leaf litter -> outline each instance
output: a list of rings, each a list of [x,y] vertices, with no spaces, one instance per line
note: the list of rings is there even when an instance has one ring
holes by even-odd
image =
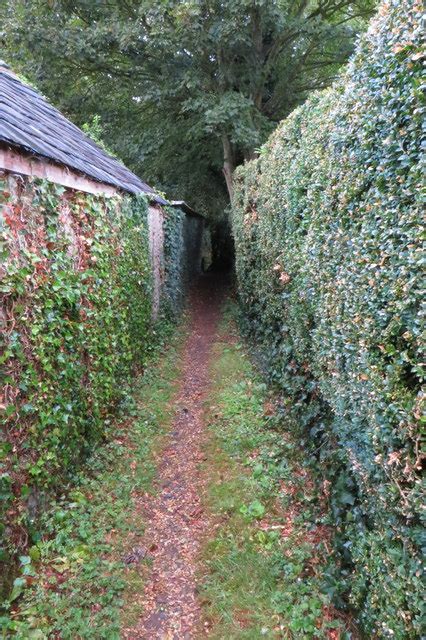
[[[225,287],[220,280],[206,276],[204,286],[195,288],[191,296],[190,313],[190,330],[183,352],[182,378],[175,401],[176,411],[169,439],[162,453],[158,468],[158,495],[141,497],[143,518],[148,523],[144,536],[142,551],[152,560],[152,569],[146,583],[141,605],[142,615],[133,626],[122,630],[122,637],[129,640],[139,638],[154,640],[183,640],[194,638],[201,625],[201,605],[197,592],[198,558],[203,540],[209,529],[208,515],[203,507],[202,500],[205,481],[200,464],[205,460],[203,445],[207,436],[204,415],[204,405],[209,388],[209,369],[213,345],[216,339]],[[138,562],[138,549],[130,551],[127,562]]]

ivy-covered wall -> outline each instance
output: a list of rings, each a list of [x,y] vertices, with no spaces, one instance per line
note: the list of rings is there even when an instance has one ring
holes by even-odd
[[[163,221],[164,231],[164,277],[162,307],[166,314],[176,317],[180,313],[190,282],[201,272],[201,249],[203,229],[203,218],[185,214],[181,209],[174,207],[164,207],[164,217]]]
[[[164,275],[164,212],[162,208],[157,205],[153,206],[148,206],[148,228],[149,242],[150,258],[152,274],[152,316],[154,321],[156,321],[159,313],[162,294]]]
[[[192,279],[200,274],[201,270],[201,252],[204,227],[204,219],[197,216],[187,214],[184,221],[183,234],[185,246],[185,257],[184,257],[186,273],[186,278],[189,283]]]
[[[314,443],[324,477],[323,489],[330,497],[337,532],[334,542],[340,561],[333,560],[327,585],[339,603],[347,599],[358,613],[358,621],[366,637],[409,639],[420,638],[421,577],[420,548],[422,532],[419,515],[421,503],[419,426],[422,376],[420,303],[423,254],[420,239],[422,221],[421,128],[425,108],[422,99],[422,4],[416,0],[383,3],[344,75],[333,88],[313,96],[280,125],[256,159],[238,173],[233,221],[240,297],[250,333],[260,346],[261,358],[272,379],[283,391],[287,418],[303,427],[306,441]]]
[[[122,396],[123,388],[137,369],[142,367],[149,340],[151,317],[151,270],[149,260],[147,224],[147,202],[141,198],[91,196],[36,179],[23,179],[4,173],[0,175],[2,256],[1,279],[3,397],[1,401],[5,421],[0,444],[0,490],[3,507],[1,518],[2,559],[15,549],[24,548],[33,534],[33,526],[45,494],[53,487],[57,488],[78,463],[104,436],[113,409]]]

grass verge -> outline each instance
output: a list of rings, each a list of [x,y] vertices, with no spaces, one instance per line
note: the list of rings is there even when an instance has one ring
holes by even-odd
[[[216,355],[212,369],[212,387],[207,410],[211,435],[206,465],[209,481],[206,501],[211,514],[214,532],[204,548],[201,594],[204,610],[204,627],[212,639],[251,639],[268,638],[348,640],[355,637],[344,615],[337,612],[331,602],[333,589],[327,577],[327,559],[330,553],[327,502],[327,487],[317,484],[311,461],[306,458],[297,437],[291,433],[280,409],[280,402],[268,389],[254,369],[229,320],[222,330],[223,339],[215,345]]]
[[[172,398],[179,379],[179,351],[185,331],[181,330],[172,337],[168,334],[160,343],[143,376],[139,377],[123,403],[118,417],[111,426],[109,442],[101,446],[77,475],[67,493],[53,501],[41,524],[39,541],[30,549],[29,556],[21,556],[21,576],[16,579],[10,602],[0,620],[3,637],[34,639],[60,638],[64,640],[89,639],[119,639],[121,627],[131,623],[134,617],[134,594],[142,592],[150,560],[128,565],[123,559],[143,535],[144,527],[137,501],[145,494],[153,491],[152,482],[155,475],[155,454],[161,447],[164,435],[168,430],[173,414]],[[164,355],[159,356],[160,350],[165,351],[165,344],[169,345]]]

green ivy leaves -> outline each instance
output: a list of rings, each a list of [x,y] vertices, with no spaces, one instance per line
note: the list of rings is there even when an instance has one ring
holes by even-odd
[[[42,507],[44,494],[53,488],[57,489],[78,464],[104,436],[106,420],[120,400],[135,371],[143,366],[150,341],[151,317],[151,273],[149,259],[147,224],[147,201],[143,198],[105,198],[73,192],[45,181],[29,180],[17,188],[11,177],[10,184],[4,191],[4,222],[2,240],[7,249],[6,270],[2,285],[6,324],[3,364],[10,401],[5,405],[6,438],[2,446],[5,455],[0,462],[1,491],[5,494],[3,518],[8,526],[8,538],[2,542],[11,553],[17,538],[13,532],[31,528]]]
[[[341,530],[334,543],[340,549],[351,603],[358,608],[364,632],[386,638],[418,638],[419,631],[420,591],[419,578],[420,554],[416,534],[422,500],[419,485],[419,421],[423,370],[421,364],[421,284],[422,273],[420,235],[422,219],[420,156],[422,102],[417,89],[422,73],[420,62],[421,3],[383,3],[379,15],[361,41],[348,70],[332,89],[315,95],[281,124],[262,150],[259,159],[245,166],[237,176],[233,219],[239,289],[247,330],[260,345],[263,365],[288,398],[288,412],[316,442],[322,470],[331,484],[331,498],[335,522]]]

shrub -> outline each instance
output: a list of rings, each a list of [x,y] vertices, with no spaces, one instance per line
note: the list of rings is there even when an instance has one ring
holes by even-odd
[[[359,613],[359,624],[370,637],[417,638],[420,634],[420,539],[419,424],[422,375],[420,349],[421,260],[420,229],[422,217],[420,160],[421,156],[421,4],[416,1],[383,3],[344,75],[328,90],[314,95],[277,128],[256,159],[242,168],[237,176],[233,220],[240,297],[250,334],[258,341],[263,362],[273,380],[285,391],[288,412],[320,446],[321,467],[333,483],[331,498],[337,533],[334,545],[341,555],[349,600]]]
[[[4,406],[6,423],[1,450],[1,491],[5,508],[1,533],[5,535],[4,555],[17,547],[22,549],[36,532],[37,515],[42,507],[44,495],[51,489],[57,489],[82,458],[103,438],[113,409],[122,397],[124,384],[130,381],[135,370],[143,365],[151,319],[151,271],[149,261],[146,218],[147,204],[143,198],[106,198],[79,193],[39,180],[17,180],[4,174],[2,182],[3,226],[1,230],[4,243],[1,291],[4,327],[4,347],[2,361],[4,372]]]

